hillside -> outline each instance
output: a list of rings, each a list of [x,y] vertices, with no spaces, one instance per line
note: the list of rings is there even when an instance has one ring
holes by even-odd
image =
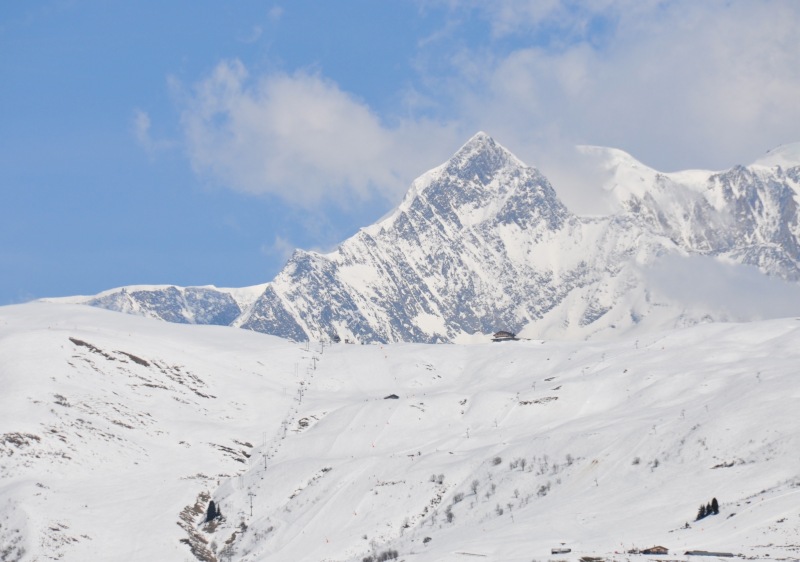
[[[678,560],[687,548],[730,552],[758,559],[800,559],[800,478],[796,367],[800,358],[800,321],[791,319],[744,324],[712,324],[608,342],[526,341],[469,345],[344,345],[298,344],[246,330],[168,323],[81,306],[33,303],[0,310],[0,560],[303,560],[360,561],[371,553],[397,552],[400,560],[429,561],[482,559],[521,562],[552,559],[550,549],[564,543],[573,550],[558,560],[592,556],[618,560],[641,558],[615,552],[664,544]],[[699,506],[717,497],[721,514],[694,521]],[[223,519],[201,524],[209,498],[221,506]]]

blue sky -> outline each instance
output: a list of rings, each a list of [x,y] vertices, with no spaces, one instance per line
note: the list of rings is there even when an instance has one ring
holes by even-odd
[[[86,294],[129,284],[244,286],[266,282],[278,272],[294,246],[325,251],[396,206],[412,178],[444,160],[477,130],[486,131],[528,163],[542,168],[566,203],[581,212],[591,208],[592,180],[569,178],[571,147],[578,143],[615,146],[664,171],[693,167],[719,169],[750,161],[779,144],[800,141],[800,54],[800,3],[790,0],[739,1],[639,0],[378,1],[206,2],[172,1],[63,0],[1,3],[0,16],[0,305],[41,297]]]

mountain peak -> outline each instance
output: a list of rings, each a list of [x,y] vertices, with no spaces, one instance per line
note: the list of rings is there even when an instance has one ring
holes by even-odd
[[[546,199],[557,199],[546,180],[538,171],[527,166],[508,150],[483,131],[478,131],[443,164],[426,172],[414,180],[400,205],[373,225],[361,229],[371,235],[376,235],[382,228],[390,228],[400,216],[417,204],[436,207],[435,214],[441,217],[448,217],[463,225],[485,220],[500,213],[513,194],[522,195],[523,188],[519,194],[520,186],[546,185]],[[555,202],[556,207],[562,207],[561,202]]]
[[[484,131],[478,131],[466,142],[464,146],[475,144],[496,144],[493,138]]]
[[[450,172],[475,170],[479,168],[487,172],[493,172],[500,168],[510,164],[516,167],[526,167],[523,163],[507,149],[498,143],[491,136],[480,130],[464,144],[453,156],[446,165]]]
[[[447,161],[414,180],[400,205],[380,221],[363,229],[328,254],[298,251],[256,300],[205,290],[166,288],[156,291],[132,291],[115,299],[92,299],[91,304],[188,323],[222,323],[236,313],[234,325],[297,340],[331,337],[367,342],[406,341],[428,342],[453,341],[465,335],[508,329],[529,337],[602,337],[630,329],[649,329],[705,321],[737,318],[738,311],[729,311],[727,298],[722,305],[701,293],[669,291],[675,284],[650,266],[664,255],[695,256],[761,268],[762,272],[790,281],[800,280],[800,239],[794,227],[796,171],[739,168],[723,173],[695,170],[660,174],[623,151],[596,147],[583,149],[596,159],[586,169],[599,170],[592,182],[606,188],[614,208],[607,215],[583,217],[569,213],[544,175],[523,163],[484,132],[477,132]],[[792,161],[791,145],[771,154]],[[719,272],[720,283],[729,282],[727,272]]]

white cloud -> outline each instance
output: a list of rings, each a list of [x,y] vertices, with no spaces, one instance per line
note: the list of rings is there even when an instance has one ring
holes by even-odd
[[[443,36],[435,36],[422,47],[437,56],[420,57],[419,71],[424,93],[467,131],[485,130],[531,165],[541,168],[570,208],[579,213],[600,213],[609,210],[596,176],[603,173],[588,161],[576,162],[575,145],[596,145],[622,148],[647,165],[665,172],[689,168],[725,169],[737,164],[748,164],[770,148],[800,139],[800,43],[794,39],[800,24],[800,3],[793,0],[705,0],[510,0],[506,2],[484,2],[476,0],[443,0],[453,11]],[[490,37],[465,42],[458,24],[478,15],[488,23]]]
[[[240,36],[238,39],[240,42],[248,44],[254,44],[262,37],[263,33],[263,29],[260,25],[256,25],[251,28],[249,32]]]
[[[302,71],[293,74],[275,73],[252,78],[243,64],[235,60],[220,63],[209,77],[197,84],[185,99],[182,120],[190,158],[196,171],[234,189],[255,194],[270,193],[296,205],[313,206],[323,200],[344,202],[348,198],[364,199],[377,194],[394,201],[419,172],[438,163],[460,138],[452,126],[424,121],[401,120],[388,127],[367,105],[322,76]]]
[[[693,256],[689,257],[670,255],[661,258],[646,272],[650,285],[668,298],[678,302],[689,308],[697,307],[710,309],[726,315],[731,321],[748,321],[795,316],[800,316],[800,285],[765,276],[754,266],[728,264],[710,257]]]
[[[137,140],[142,146],[147,147],[151,142],[150,136],[151,120],[148,114],[141,110],[135,110],[133,121],[134,133]]]
[[[132,122],[134,136],[141,147],[151,156],[158,152],[175,147],[175,142],[165,139],[156,139],[152,137],[151,132],[152,123],[149,114],[142,110],[138,109],[134,111],[133,124]]]
[[[282,18],[284,13],[284,9],[281,6],[275,5],[268,10],[268,18],[270,22],[274,23],[278,21]]]
[[[487,19],[493,33],[505,40],[452,56],[461,80],[450,78],[438,86],[449,87],[455,105],[460,107],[460,119],[484,122],[480,126],[510,145],[530,146],[531,154],[556,142],[621,147],[648,164],[665,171],[689,167],[726,168],[737,163],[747,164],[757,155],[781,143],[798,140],[800,124],[800,48],[795,32],[800,26],[800,3],[790,0],[767,0],[757,3],[746,0],[673,1],[613,0],[591,1],[519,0],[508,2],[479,2],[477,12]],[[466,2],[466,9],[475,10],[476,2]]]
[[[297,248],[297,246],[291,243],[288,239],[278,235],[276,235],[274,241],[270,244],[266,244],[262,245],[261,250],[262,254],[269,256],[275,256],[282,262],[286,262]]]
[[[646,164],[664,171],[696,167],[719,169],[747,163],[775,145],[800,140],[800,43],[794,39],[800,24],[800,4],[792,0],[709,0],[703,3],[692,0],[515,0],[492,2],[446,0],[458,16],[444,23],[442,31],[418,42],[419,56],[411,63],[419,74],[396,93],[397,109],[381,115],[354,94],[319,73],[303,71],[252,76],[239,60],[222,62],[184,97],[182,119],[188,153],[196,172],[216,183],[244,192],[272,194],[296,205],[314,206],[323,201],[363,201],[377,194],[395,202],[414,177],[444,160],[476,130],[485,130],[527,162],[542,169],[571,207],[578,212],[602,212],[602,194],[587,162],[576,167],[573,147],[578,143],[622,148]],[[477,15],[487,21],[492,37],[469,49],[464,22]],[[149,120],[141,125],[141,144],[148,145]],[[281,17],[282,9],[274,7],[273,19]]]
[[[522,33],[540,33],[555,30],[554,38],[558,45],[586,36],[596,18],[616,18],[623,14],[635,14],[642,11],[651,10],[659,4],[662,0],[506,0],[502,2],[488,2],[467,0],[467,4],[481,11],[490,23],[492,36],[501,37]]]

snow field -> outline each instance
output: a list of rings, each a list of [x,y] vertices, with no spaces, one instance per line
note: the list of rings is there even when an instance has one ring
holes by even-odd
[[[404,561],[464,560],[471,555],[512,562],[554,559],[549,550],[563,542],[573,550],[557,559],[575,560],[584,555],[620,560],[637,558],[614,552],[663,544],[677,560],[687,548],[727,551],[762,559],[798,560],[800,528],[800,441],[796,368],[800,353],[800,320],[789,319],[747,324],[713,324],[604,342],[527,341],[466,345],[345,345],[298,344],[243,330],[170,324],[78,306],[38,303],[0,308],[0,541],[25,547],[23,559],[196,560],[183,538],[205,547],[209,560],[270,561],[325,560],[360,561],[369,554],[395,550]],[[181,513],[205,494],[219,505],[225,518],[204,526],[202,512],[188,514],[188,527],[178,525]],[[694,522],[698,506],[718,498],[721,514]]]

